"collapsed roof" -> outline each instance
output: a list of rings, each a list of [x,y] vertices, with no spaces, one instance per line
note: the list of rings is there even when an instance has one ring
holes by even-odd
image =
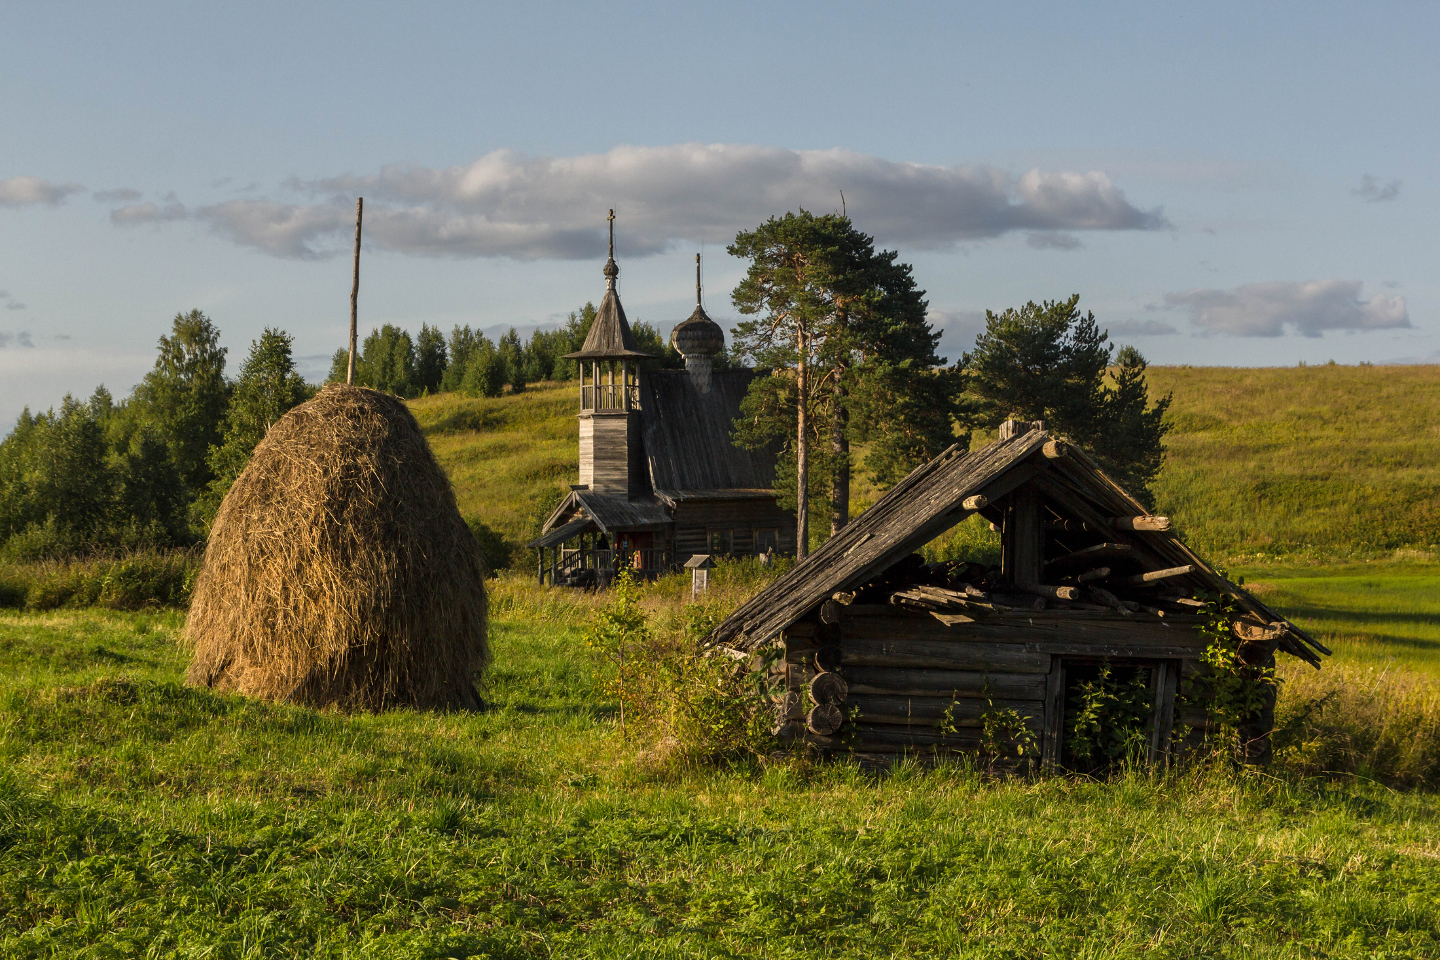
[[[707,637],[706,644],[750,652],[767,644],[834,594],[856,590],[976,511],[998,518],[993,505],[1028,484],[1034,488],[1057,523],[1072,522],[1096,543],[1086,549],[1122,555],[1143,571],[1169,571],[1182,567],[1190,568],[1168,582],[1201,593],[1232,597],[1237,611],[1257,627],[1272,630],[1281,649],[1317,667],[1327,648],[1210,567],[1169,530],[1128,529],[1116,519],[1146,516],[1147,510],[1102,471],[1082,450],[1038,427],[1009,437],[970,453],[953,447],[909,474],[877,502],[808,557],[732,613]],[[1057,556],[1048,557],[1047,572],[1078,553],[1056,544]]]

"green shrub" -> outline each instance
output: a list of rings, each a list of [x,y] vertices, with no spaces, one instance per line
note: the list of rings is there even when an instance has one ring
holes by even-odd
[[[125,610],[187,606],[200,563],[200,557],[192,552],[134,552],[120,557],[10,564],[0,572],[0,606],[20,606],[36,610],[89,607]]]
[[[516,547],[499,532],[481,521],[471,519],[468,524],[477,541],[488,572],[493,576],[499,571],[508,568],[517,554]]]
[[[1393,787],[1440,787],[1440,687],[1429,676],[1407,671],[1327,662],[1320,672],[1298,663],[1283,667],[1284,688],[1277,704],[1274,749],[1277,768],[1303,776],[1348,777],[1376,780]]]

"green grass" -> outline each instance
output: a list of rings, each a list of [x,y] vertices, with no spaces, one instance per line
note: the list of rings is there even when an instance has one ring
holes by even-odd
[[[1395,790],[1377,783],[1440,784],[1440,565],[1428,561],[1435,482],[1434,371],[1354,368],[1258,371],[1157,369],[1151,385],[1177,389],[1171,466],[1158,492],[1202,553],[1239,562],[1268,602],[1315,630],[1338,651],[1321,673],[1287,663],[1280,712],[1289,740],[1275,769],[1246,776],[1196,769],[1162,779],[990,781],[961,766],[877,774],[785,757],[727,768],[683,766],[652,736],[622,736],[581,634],[600,597],[535,587],[523,576],[491,581],[495,663],[483,690],[493,709],[482,714],[339,715],[185,688],[179,611],[0,610],[0,957],[1440,957],[1440,805],[1431,789]],[[535,505],[575,476],[575,389],[543,384],[518,396],[476,401],[443,394],[412,404],[467,516],[520,543],[532,533]],[[685,584],[673,577],[648,590],[644,608],[673,627]],[[741,567],[717,575],[716,602],[729,603],[756,584]],[[994,538],[972,523],[936,549],[983,551]],[[1388,556],[1400,549],[1413,559],[1324,568],[1315,559]]]
[[[1231,571],[1249,576],[1248,587],[1299,624],[1325,637],[1340,662],[1362,663],[1368,667],[1420,671],[1440,681],[1440,565],[1420,563],[1395,563],[1329,567],[1254,567]]]
[[[522,393],[495,398],[468,398],[450,392],[408,402],[440,464],[452,480],[461,514],[470,522],[480,521],[498,532],[513,545],[521,544],[539,534],[534,518],[536,500],[554,496],[577,477],[579,392],[576,384],[533,384]]]
[[[727,769],[667,765],[650,740],[622,738],[579,633],[596,597],[534,588],[516,577],[494,583],[495,665],[484,690],[494,709],[481,715],[399,712],[354,716],[249,701],[181,686],[180,614],[89,611],[0,613],[0,957],[730,957],[1175,957],[1440,957],[1440,806],[1431,792],[1396,792],[1362,780],[1241,777],[1199,770],[1171,780],[988,782],[963,766],[872,775],[844,763],[815,767],[795,758]],[[645,601],[657,613],[674,602],[667,582]]]

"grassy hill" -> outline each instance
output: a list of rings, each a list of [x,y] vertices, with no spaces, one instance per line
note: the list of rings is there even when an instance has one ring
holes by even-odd
[[[1408,551],[1433,552],[1440,543],[1440,368],[1433,366],[1325,366],[1298,368],[1152,368],[1149,379],[1153,396],[1174,391],[1169,459],[1156,490],[1161,508],[1176,519],[1198,551],[1220,559],[1255,563],[1283,559],[1368,559]]]
[[[1169,460],[1156,488],[1161,511],[1172,515],[1199,552],[1221,562],[1253,564],[1281,561],[1351,560],[1433,553],[1440,544],[1440,368],[1432,366],[1380,367],[1334,365],[1302,368],[1153,367],[1149,374],[1152,396],[1174,393]],[[448,393],[411,402],[413,410],[456,488],[462,512],[518,545],[535,534],[537,509],[576,479],[578,391],[573,384],[538,384],[520,394],[491,399],[467,399]],[[873,494],[863,482],[854,491],[859,505]]]

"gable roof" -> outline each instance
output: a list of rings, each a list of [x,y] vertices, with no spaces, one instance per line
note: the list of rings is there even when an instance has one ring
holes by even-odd
[[[775,450],[765,448],[752,450],[734,446],[731,437],[741,404],[756,373],[748,368],[711,372],[709,391],[702,394],[687,371],[659,371],[641,374],[643,441],[652,488],[662,495],[681,500],[685,491],[774,490]]]
[[[857,588],[970,515],[963,501],[978,494],[994,502],[1027,482],[1081,521],[1101,532],[1109,543],[1126,544],[1155,569],[1193,564],[1194,571],[1171,581],[1196,589],[1233,596],[1240,609],[1266,623],[1285,622],[1290,630],[1280,636],[1280,648],[1318,666],[1318,657],[1300,641],[1327,655],[1330,651],[1208,566],[1171,532],[1124,531],[1113,527],[1110,518],[1145,515],[1147,510],[1113,481],[1079,448],[1069,443],[1051,444],[1056,438],[1044,430],[1032,430],[966,454],[955,446],[912,472],[849,525],[781,577],[737,609],[706,638],[707,645],[723,645],[750,652],[767,643],[836,592]]]
[[[542,536],[526,544],[527,548],[552,545],[553,535],[568,527],[572,531],[565,539],[581,531],[585,525],[575,526],[577,512],[588,518],[584,524],[592,524],[600,533],[611,534],[617,531],[660,527],[670,524],[672,519],[664,503],[652,495],[631,500],[594,493],[587,490],[572,490],[553,511],[542,529]]]

